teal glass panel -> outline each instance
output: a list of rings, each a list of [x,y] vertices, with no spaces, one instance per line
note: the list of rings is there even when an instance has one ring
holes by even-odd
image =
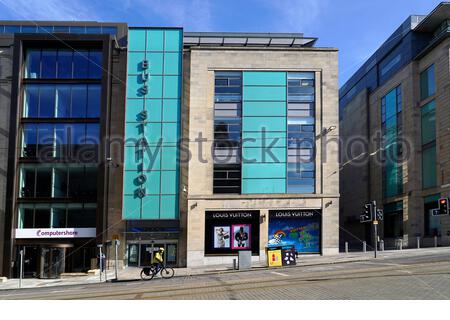
[[[128,76],[127,85],[127,97],[130,98],[144,98],[144,96],[141,91],[141,89],[143,86],[143,84],[141,76]]]
[[[265,135],[263,136],[262,132],[242,132],[243,144],[242,142],[243,148],[247,148],[256,147],[258,148],[271,146],[277,148],[279,147],[284,148],[286,147],[286,132],[265,132]]]
[[[164,98],[172,98],[176,99],[180,98],[181,94],[180,81],[180,77],[178,76],[165,76],[164,79]]]
[[[144,172],[132,171],[124,171],[124,193],[126,194],[133,195],[141,186],[145,188],[147,194],[160,194],[160,171],[148,171]],[[147,178],[147,181],[141,185],[137,179],[140,174],[144,174]]]
[[[139,174],[137,171],[125,171],[124,174],[124,194],[134,195],[136,190],[140,187],[140,185],[136,179]]]
[[[177,194],[178,182],[178,172],[176,171],[161,171],[161,194]]]
[[[161,171],[147,171],[142,173],[145,174],[147,178],[147,180],[144,184],[146,190],[146,194],[150,194],[159,195],[161,190]]]
[[[143,69],[142,68],[142,62],[145,58],[145,53],[143,52],[129,52],[128,55],[128,73],[131,74],[138,74],[142,73]]]
[[[259,86],[263,85],[270,86],[286,86],[286,72],[281,72],[259,71],[257,72],[243,72],[243,86],[254,85]]]
[[[126,123],[125,130],[125,136],[127,145],[132,146],[130,145],[135,145],[140,136],[142,136],[143,132],[144,132],[143,127],[143,125],[139,123],[134,123],[128,122],[130,123]]]
[[[163,123],[163,131],[162,135],[163,139],[163,144],[176,144],[178,141],[178,124],[176,123]]]
[[[287,108],[285,102],[267,102],[245,102],[243,105],[243,116],[286,116],[286,112]]]
[[[242,121],[243,123],[243,131],[277,131],[286,132],[286,117],[243,117]]]
[[[242,194],[267,194],[286,193],[286,179],[242,179]]]
[[[286,178],[286,163],[242,163],[242,176],[245,180],[245,178]]]
[[[176,52],[174,53],[165,53],[164,60],[164,73],[167,75],[180,75],[181,73],[181,53]]]
[[[166,99],[163,103],[163,121],[166,122],[179,122],[180,120],[180,108],[181,110],[180,104],[180,100],[176,99],[169,99],[171,100]]]
[[[128,36],[128,45],[129,51],[145,51],[146,37],[146,30],[129,29]]]
[[[141,219],[158,219],[160,218],[159,205],[159,196],[147,195],[142,199],[142,215]]]
[[[124,195],[123,200],[123,210],[122,215],[123,219],[127,220],[130,219],[140,219],[141,213],[141,199],[133,195]]]
[[[176,170],[177,168],[177,147],[163,147],[162,150],[162,170]]]
[[[145,136],[147,140],[150,145],[156,145],[160,143],[161,135],[161,123],[148,123],[144,125]]]
[[[386,119],[388,119],[395,116],[397,113],[397,94],[396,89],[392,89],[385,97],[386,109]]]
[[[143,169],[146,170],[160,170],[161,168],[161,163],[162,147],[160,146],[148,146],[144,149],[143,154]]]
[[[243,101],[286,101],[286,87],[271,87],[267,86],[265,87],[261,86],[257,87],[243,86]]]
[[[164,32],[163,30],[159,30],[153,29],[152,30],[148,29],[147,32],[147,51],[157,51],[162,52],[164,49]]]
[[[162,195],[161,198],[161,206],[160,219],[178,219],[178,210],[177,206],[178,200],[178,196],[176,195]]]
[[[271,163],[282,163],[286,162],[286,148],[264,148],[266,149],[260,148],[243,148],[242,150],[243,162]]]
[[[423,189],[435,187],[437,183],[436,170],[436,146],[432,146],[427,148],[422,151],[422,173]]]
[[[164,58],[163,53],[155,52],[149,52],[148,54],[147,52],[147,57],[149,64],[149,73],[150,77],[154,75],[161,75],[163,74],[163,70]]]
[[[147,112],[148,110],[147,117],[147,121],[150,122],[161,122],[162,118],[162,100],[158,99],[146,99],[145,101],[146,107]]]
[[[150,75],[148,83],[148,93],[146,97],[149,98],[154,98],[158,99],[162,98],[163,78],[164,77],[160,76]]]
[[[143,156],[144,156],[143,152],[139,150],[140,149],[134,146],[126,146],[124,149],[124,162],[125,170],[129,170],[134,171],[142,170],[143,168],[141,164],[143,163]]]
[[[182,41],[183,43],[182,34],[182,30],[180,29],[174,29],[172,30],[165,30],[165,51],[176,51],[181,52],[182,50]]]
[[[142,99],[127,99],[126,106],[126,121],[129,122],[135,122],[140,120],[139,115],[142,111],[144,107],[144,100]]]

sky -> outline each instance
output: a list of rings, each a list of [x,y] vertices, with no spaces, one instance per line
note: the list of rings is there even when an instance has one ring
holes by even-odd
[[[222,32],[275,32],[302,33],[306,36],[320,38],[315,46],[326,47],[334,47],[339,49],[339,78],[341,86],[401,24],[410,14],[426,15],[442,1],[438,0],[188,0],[111,0],[107,1],[81,0],[0,0],[0,20],[67,20],[71,21],[82,20],[91,20],[107,22],[127,22],[129,26],[170,26],[183,27],[185,31]]]

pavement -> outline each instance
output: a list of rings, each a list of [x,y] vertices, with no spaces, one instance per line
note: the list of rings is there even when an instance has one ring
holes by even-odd
[[[316,255],[305,255],[299,256],[296,267],[286,267],[289,268],[297,268],[327,265],[373,261],[373,252],[353,252],[349,253],[341,253],[337,255],[322,256]],[[437,248],[396,250],[379,252],[377,261],[382,261],[388,259],[408,259],[412,261],[416,258],[420,261],[430,256],[437,257],[443,261],[450,261],[450,247],[439,247]],[[73,286],[89,284],[98,284],[106,282],[104,273],[100,282],[100,275],[94,275],[76,276],[59,279],[22,279],[21,288],[40,288],[60,286]],[[248,273],[250,270],[233,270],[232,266],[221,265],[217,266],[208,266],[193,268],[175,268],[175,277],[185,277],[203,276],[244,272]],[[141,268],[132,267],[128,267],[119,271],[118,276],[119,282],[130,282],[140,280],[140,275]],[[19,288],[19,279],[8,279],[6,282],[0,283],[0,290],[15,289]],[[257,263],[253,263],[251,271],[264,270],[270,270],[265,264]],[[106,276],[108,282],[115,279],[114,270],[108,270]],[[281,268],[280,271],[286,268]]]

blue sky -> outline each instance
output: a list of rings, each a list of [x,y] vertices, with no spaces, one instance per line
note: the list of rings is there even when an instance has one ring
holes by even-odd
[[[80,0],[0,0],[0,19],[16,20],[87,20],[127,22],[131,26],[183,26],[185,31],[284,32],[303,32],[306,36],[319,37],[318,46],[337,47],[340,51],[340,84],[342,85],[358,68],[410,14],[427,14],[441,1],[437,0],[378,0],[374,1],[358,0],[184,0],[112,0],[108,1]]]

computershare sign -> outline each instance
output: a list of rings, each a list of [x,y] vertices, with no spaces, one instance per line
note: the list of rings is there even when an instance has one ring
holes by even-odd
[[[16,239],[25,238],[29,239],[32,238],[90,238],[96,236],[96,228],[45,228],[41,229],[16,229],[15,236]]]

